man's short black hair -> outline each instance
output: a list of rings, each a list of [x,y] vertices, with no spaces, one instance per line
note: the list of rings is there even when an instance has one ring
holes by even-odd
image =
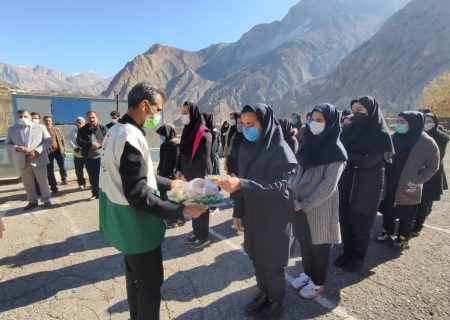
[[[25,113],[31,114],[30,113],[28,110],[25,109],[21,109],[17,111],[18,116],[19,115],[21,115]]]
[[[164,92],[160,89],[151,85],[148,81],[144,81],[135,85],[128,94],[128,108],[135,108],[139,105],[141,101],[145,100],[149,100],[150,105],[155,105],[158,95],[160,95],[164,103],[165,97]]]
[[[49,115],[45,115],[43,118],[44,122],[46,119],[52,119],[53,121],[53,117]]]
[[[110,115],[111,117],[115,116],[120,117],[120,113],[117,111],[111,111]]]
[[[87,112],[86,111],[86,116],[90,116],[88,115],[92,113],[95,114],[97,117],[97,113],[95,111],[91,110]]]
[[[37,112],[31,112],[31,116],[33,117],[33,116],[37,115],[39,119],[41,119],[41,115]]]

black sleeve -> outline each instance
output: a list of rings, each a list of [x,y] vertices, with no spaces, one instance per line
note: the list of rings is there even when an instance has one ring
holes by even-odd
[[[78,145],[79,146],[83,149],[85,150],[89,150],[90,149],[92,145],[92,141],[88,133],[89,133],[89,130],[84,126],[78,130],[77,138],[76,141]]]
[[[167,171],[166,173],[172,176],[175,176],[177,166],[179,155],[179,149],[178,145],[172,144],[170,146],[169,156],[168,159],[165,159],[167,163],[166,165]]]
[[[170,191],[172,186],[172,180],[161,176],[160,175],[156,175],[156,180],[158,188],[161,191]]]
[[[348,154],[348,161],[353,167],[355,166],[359,168],[366,169],[367,169],[371,168],[380,163],[384,158],[384,154],[375,152],[374,153],[370,153],[366,155],[362,155],[351,153]]]
[[[163,201],[157,196],[153,194],[153,190],[147,185],[147,174],[148,168],[144,160],[140,151],[127,142],[126,142],[123,153],[120,160],[120,172],[123,190],[126,198],[130,205],[150,214],[157,216],[163,219],[182,219],[184,206],[185,205],[170,201]],[[157,182],[160,182],[162,187],[170,180],[157,177]]]

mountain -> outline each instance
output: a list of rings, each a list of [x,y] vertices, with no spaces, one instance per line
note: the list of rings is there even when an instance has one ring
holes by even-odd
[[[99,94],[107,87],[111,79],[102,77],[92,72],[85,72],[72,75],[68,75],[56,70],[42,66],[28,67],[16,67],[6,64],[0,63],[0,80],[8,82],[22,89],[49,91],[64,91],[91,94]]]
[[[437,75],[450,70],[450,24],[448,20],[450,13],[450,0],[414,0],[392,16],[372,38],[350,54],[339,64],[335,71],[326,76],[312,81],[306,85],[300,99],[304,102],[303,106],[310,106],[317,102],[325,101],[333,103],[342,108],[348,108],[350,100],[363,94],[369,94],[375,97],[384,110],[397,112],[411,108],[418,108],[418,98],[425,85]]]
[[[147,52],[136,57],[117,74],[102,95],[113,96],[116,91],[123,98],[134,84],[145,79],[164,89],[169,99],[168,103],[170,107],[177,107],[185,100],[197,101],[202,109],[222,113],[239,109],[244,103],[254,101],[263,101],[277,108],[289,107],[294,108],[298,106],[298,98],[302,86],[306,82],[331,72],[345,56],[372,36],[391,15],[410,0],[361,0],[303,0],[290,9],[289,13],[280,21],[255,26],[241,37],[237,42],[230,44],[223,43],[215,44],[196,52],[190,52],[157,44],[152,46]]]

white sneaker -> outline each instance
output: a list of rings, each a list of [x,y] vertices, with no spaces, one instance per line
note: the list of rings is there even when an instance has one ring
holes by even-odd
[[[305,299],[311,299],[319,296],[323,293],[324,289],[324,287],[322,286],[316,286],[311,279],[299,292],[300,296]]]
[[[299,290],[305,286],[306,285],[307,285],[310,280],[310,277],[304,273],[301,273],[299,276],[292,281],[291,285],[295,290]]]

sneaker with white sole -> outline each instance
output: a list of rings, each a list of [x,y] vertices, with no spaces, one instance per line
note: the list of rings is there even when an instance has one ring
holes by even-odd
[[[292,281],[291,285],[295,290],[299,290],[305,286],[306,285],[307,285],[310,280],[310,277],[304,273],[301,273],[299,276]]]
[[[196,239],[194,243],[191,245],[191,249],[200,249],[209,245],[210,244],[210,240],[208,239],[204,240]]]
[[[300,296],[305,299],[311,299],[319,296],[323,293],[324,289],[324,287],[322,286],[316,286],[312,280],[310,280],[299,292]]]

